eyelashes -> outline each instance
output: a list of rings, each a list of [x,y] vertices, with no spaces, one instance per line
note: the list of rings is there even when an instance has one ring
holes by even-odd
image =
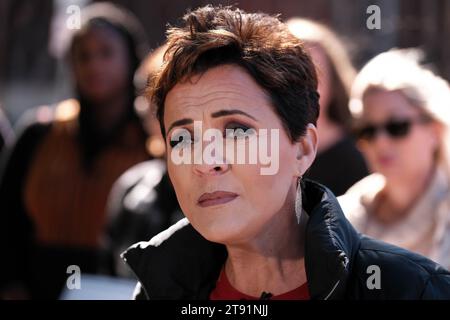
[[[193,144],[194,142],[192,138],[194,136],[191,131],[185,128],[178,128],[174,130],[171,136],[169,141],[169,145],[173,148],[179,146],[177,147],[182,147],[184,148],[185,146]]]
[[[190,145],[194,143],[193,139],[189,136],[181,134],[174,134],[170,139],[169,144],[171,147],[172,148],[177,147],[175,146],[184,147]]]
[[[237,140],[244,139],[252,135],[256,134],[256,130],[250,126],[243,124],[239,122],[234,121],[229,123],[224,127],[222,131],[222,135],[224,139],[232,139]],[[194,135],[190,130],[184,128],[182,129],[176,129],[170,138],[169,142],[170,148],[179,147],[183,148],[191,145],[196,142]]]
[[[240,139],[245,138],[249,134],[251,129],[253,129],[246,125],[234,122],[232,122],[225,127],[224,138],[229,139]]]

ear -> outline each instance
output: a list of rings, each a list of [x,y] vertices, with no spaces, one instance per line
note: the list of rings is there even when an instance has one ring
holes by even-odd
[[[306,132],[299,140],[296,144],[297,148],[297,159],[296,164],[299,177],[303,175],[312,164],[315,159],[317,152],[318,141],[318,137],[317,128],[312,124],[308,124],[306,128]]]

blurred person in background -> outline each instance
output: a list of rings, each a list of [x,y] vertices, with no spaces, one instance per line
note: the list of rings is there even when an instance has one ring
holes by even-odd
[[[351,133],[351,114],[348,107],[350,88],[356,72],[353,67],[343,44],[333,32],[324,25],[311,20],[300,18],[292,18],[286,23],[293,34],[304,42],[305,46],[310,54],[318,72],[320,101],[320,113],[317,126],[319,138],[318,151],[316,159],[305,176],[323,184],[332,190],[336,196],[341,195],[356,182],[369,174],[364,158],[358,149]]]
[[[3,257],[0,269],[0,296],[7,299],[30,298],[53,299],[58,297],[68,276],[67,271],[68,266],[77,265],[83,273],[97,273],[102,262],[102,240],[106,222],[106,200],[114,181],[128,168],[149,158],[145,145],[147,135],[133,106],[135,95],[133,77],[146,48],[140,26],[134,16],[120,8],[107,3],[99,3],[85,8],[81,13],[82,25],[73,35],[68,53],[68,57],[72,68],[77,97],[52,106],[39,108],[34,112],[26,114],[22,120],[20,132],[8,155],[0,186],[0,234],[3,247]]]
[[[400,246],[427,256],[450,269],[450,140],[449,136],[450,114],[450,91],[447,82],[419,65],[417,51],[403,49],[388,51],[377,56],[367,63],[358,75],[353,86],[351,100],[351,109],[356,119],[356,132],[360,146],[374,174],[367,177],[357,183],[339,200],[349,220],[359,231],[375,238]]]
[[[148,240],[184,217],[179,206],[173,187],[168,176],[165,160],[165,143],[155,113],[155,109],[144,96],[139,96],[136,100],[137,107],[145,121],[145,126],[148,133],[147,148],[153,159],[137,164],[128,170],[117,180],[112,189],[108,202],[108,220],[110,221],[105,241],[114,262],[114,273],[121,276],[129,277],[133,276],[120,257],[120,253],[134,243]],[[135,85],[142,94],[150,78],[156,74],[163,63],[163,56],[168,46],[164,45],[159,47],[148,55],[136,73],[135,78]]]

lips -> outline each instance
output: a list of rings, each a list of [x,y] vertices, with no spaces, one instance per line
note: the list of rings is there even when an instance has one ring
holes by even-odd
[[[206,193],[202,194],[198,200],[198,205],[201,207],[206,207],[223,204],[227,203],[234,200],[238,195],[234,193],[230,192],[222,191],[215,191],[217,192],[210,193]]]
[[[385,155],[383,156],[379,156],[377,160],[378,160],[379,164],[381,164],[383,166],[388,166],[392,164],[394,160],[394,158],[393,156],[389,156]]]

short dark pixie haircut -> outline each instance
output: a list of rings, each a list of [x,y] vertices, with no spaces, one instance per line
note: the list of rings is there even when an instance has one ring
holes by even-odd
[[[183,18],[184,26],[168,28],[167,41],[168,48],[165,54],[163,67],[149,81],[147,96],[156,108],[156,115],[160,123],[162,133],[165,138],[164,115],[164,105],[167,94],[177,83],[188,81],[192,76],[199,75],[214,67],[227,64],[234,64],[245,69],[268,95],[291,141],[297,141],[305,133],[307,124],[311,123],[315,125],[319,114],[319,95],[317,91],[317,78],[314,66],[301,41],[290,33],[286,25],[279,20],[278,16],[272,16],[262,13],[248,13],[233,7],[214,7],[209,5],[187,13]]]

